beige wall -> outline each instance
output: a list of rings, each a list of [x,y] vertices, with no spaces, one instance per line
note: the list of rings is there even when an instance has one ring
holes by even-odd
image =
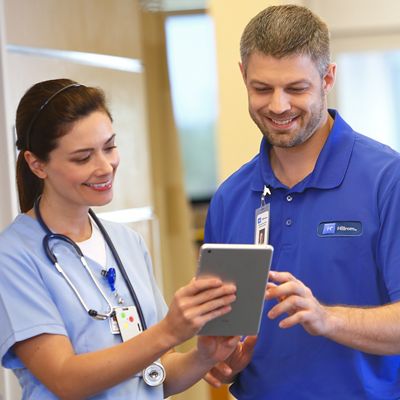
[[[8,44],[46,49],[69,50],[127,57],[146,61],[144,74],[101,68],[57,58],[22,53],[17,51],[5,52],[0,64],[8,69],[7,91],[6,95],[10,121],[14,121],[16,105],[25,90],[35,82],[58,77],[69,77],[85,84],[102,87],[106,92],[114,119],[114,128],[118,135],[117,142],[121,156],[121,162],[115,183],[114,200],[103,212],[126,208],[153,206],[159,219],[162,264],[163,270],[165,295],[168,303],[176,290],[191,279],[195,272],[195,251],[191,244],[190,215],[184,192],[178,140],[172,116],[163,37],[163,20],[155,14],[141,15],[138,0],[71,0],[65,1],[43,0],[0,0],[0,16],[5,16],[5,40]],[[201,383],[174,399],[208,399],[208,387]],[[18,386],[14,380],[7,379],[6,384],[12,388],[6,400],[20,398]],[[140,231],[151,249],[151,238],[145,225]],[[12,136],[9,126],[0,133],[3,140],[6,135]],[[2,227],[12,219],[9,212]],[[3,389],[0,383],[0,399]],[[0,108],[4,108],[0,97]],[[142,27],[145,37],[142,41]],[[0,368],[0,382],[3,373]],[[1,93],[3,80],[0,86]]]
[[[115,186],[114,201],[107,208],[111,210],[153,205],[144,88],[144,74],[112,68],[106,68],[58,58],[41,56],[40,54],[30,55],[19,52],[5,51],[4,44],[46,49],[69,50],[112,55],[141,59],[141,31],[139,23],[139,6],[137,0],[120,0],[116,2],[105,0],[72,0],[64,1],[42,0],[2,0],[0,4],[0,12],[4,22],[1,26],[2,61],[1,65],[7,74],[7,80],[1,81],[0,88],[5,84],[5,107],[0,98],[0,106],[7,111],[7,126],[1,129],[1,144],[8,142],[11,137],[17,102],[27,88],[37,81],[62,77],[68,77],[88,85],[99,86],[105,90],[115,122],[114,126],[121,155],[121,162]],[[0,381],[5,376],[3,387],[0,391],[7,392],[6,400],[20,399],[20,391],[15,379],[8,379],[11,374],[0,370]],[[1,229],[11,221],[11,212],[7,212],[8,222],[3,217]],[[13,148],[7,155],[11,158],[15,155]],[[7,191],[8,187],[5,183],[1,189]],[[5,146],[0,149],[5,152]],[[6,200],[7,196],[0,196]]]
[[[141,58],[140,23],[137,0],[120,0],[116,1],[104,0],[37,0],[33,1],[27,0],[3,0],[5,5],[5,14],[7,30],[7,42],[20,45],[90,52],[137,58]]]
[[[152,205],[151,182],[144,86],[144,74],[110,69],[68,61],[63,59],[8,52],[6,66],[8,70],[8,92],[7,97],[10,113],[9,119],[13,122],[17,104],[25,90],[34,83],[41,80],[68,77],[87,85],[98,86],[104,89],[114,118],[114,127],[121,156],[121,164],[116,178],[114,200],[103,211]],[[78,51],[141,59],[141,31],[139,21],[139,8],[137,0],[121,0],[116,3],[105,0],[74,0],[55,2],[51,0],[37,0],[31,3],[24,0],[5,0],[5,10],[6,44],[32,47],[38,49],[48,49]]]
[[[257,128],[248,115],[246,90],[241,77],[238,64],[240,59],[239,50],[240,36],[248,21],[257,13],[270,5],[279,4],[279,1],[252,0],[247,2],[237,1],[230,1],[228,8],[226,2],[219,0],[209,0],[210,12],[214,20],[216,29],[216,46],[218,67],[219,93],[219,117],[217,133],[218,176],[221,181],[250,159],[258,152],[261,135]]]
[[[173,117],[167,66],[164,30],[164,15],[160,13],[143,12],[141,17],[143,30],[143,57],[146,67],[146,85],[150,151],[152,160],[152,174],[155,210],[162,223],[160,228],[162,255],[164,296],[169,304],[175,291],[180,287],[188,283],[195,273],[196,263],[195,250],[191,239],[189,206],[185,196],[183,181],[183,174],[178,135]],[[208,388],[204,382],[200,382],[193,387],[181,394],[172,397],[177,400],[208,400]],[[178,351],[184,351],[195,345],[194,339],[179,347]]]

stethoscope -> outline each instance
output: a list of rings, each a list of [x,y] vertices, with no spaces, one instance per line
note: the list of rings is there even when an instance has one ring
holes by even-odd
[[[53,233],[44,222],[39,207],[40,197],[34,202],[34,212],[39,223],[46,233],[42,243],[45,252],[48,258],[63,277],[71,288],[86,311],[92,318],[99,320],[106,320],[114,315],[114,311],[113,306],[99,284],[88,265],[86,260],[79,246],[71,239],[65,235]],[[81,263],[89,275],[91,279],[107,303],[108,307],[108,311],[103,313],[88,307],[86,303],[76,287],[62,268],[50,246],[50,242],[54,240],[60,240],[69,244],[75,251]],[[142,308],[121,260],[105,228],[96,215],[93,210],[89,209],[89,214],[99,229],[106,243],[110,250],[120,272],[127,286],[137,311],[143,331],[147,328]],[[163,383],[165,379],[165,370],[160,362],[154,362],[143,371],[143,380],[150,386],[157,386]]]

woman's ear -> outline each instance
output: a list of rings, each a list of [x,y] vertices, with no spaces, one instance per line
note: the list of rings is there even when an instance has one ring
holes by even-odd
[[[33,153],[28,150],[24,152],[24,157],[26,162],[33,173],[38,177],[42,179],[46,179],[47,175],[45,168],[45,163],[41,160]]]

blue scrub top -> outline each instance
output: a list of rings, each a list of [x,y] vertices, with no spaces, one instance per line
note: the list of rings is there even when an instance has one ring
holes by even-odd
[[[95,320],[88,315],[66,281],[47,258],[42,245],[44,232],[37,221],[22,213],[0,236],[0,355],[3,367],[12,369],[18,378],[23,390],[23,399],[36,400],[58,399],[25,368],[21,361],[14,353],[12,347],[15,343],[44,333],[65,335],[69,337],[76,353],[80,354],[99,350],[121,343],[121,337],[111,333],[108,319],[104,321]],[[167,308],[154,280],[150,258],[142,238],[135,232],[120,224],[102,221],[116,248],[139,300],[148,327],[152,326],[165,316]],[[59,263],[77,288],[89,308],[104,312],[109,307],[83,267],[71,246],[60,240],[53,240],[51,245]],[[140,373],[124,382],[91,398],[121,400],[133,399],[158,400],[163,398],[163,387],[150,387],[144,383]],[[107,249],[107,267],[113,267],[117,269],[116,289],[127,305],[133,305],[133,300],[109,249]],[[113,305],[117,306],[117,298],[112,295],[110,286],[100,273],[103,267],[91,259],[87,259],[90,268]]]
[[[259,154],[225,181],[213,197],[208,213],[205,232],[205,242],[234,243],[254,243],[255,211],[260,205],[261,195],[265,184],[272,193],[265,199],[271,206],[269,242],[274,247],[273,270],[290,272],[307,285],[320,302],[331,305],[376,306],[400,300],[400,155],[388,147],[353,131],[334,110],[330,110],[334,125],[317,161],[314,171],[302,181],[290,189],[281,184],[273,174],[268,157],[269,144],[263,138]],[[271,321],[266,315],[276,301],[265,302],[264,316],[252,362],[238,377],[231,388],[233,394],[243,400],[280,400],[284,399],[301,400],[400,399],[400,356],[379,356],[367,354],[341,345],[322,337],[310,336],[300,325],[286,330],[278,328],[279,319]]]

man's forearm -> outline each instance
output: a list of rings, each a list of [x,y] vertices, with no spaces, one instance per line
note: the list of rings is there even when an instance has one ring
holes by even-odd
[[[327,332],[324,336],[339,343],[362,351],[368,353],[379,355],[396,354],[400,354],[400,302],[372,308],[361,308],[341,306],[326,306],[327,316],[328,314]]]

